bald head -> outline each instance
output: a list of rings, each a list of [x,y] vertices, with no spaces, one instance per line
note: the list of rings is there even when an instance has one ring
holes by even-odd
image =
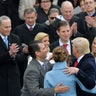
[[[61,6],[61,8],[65,8],[69,7],[72,8],[73,11],[73,6],[71,2],[69,1],[64,1]]]

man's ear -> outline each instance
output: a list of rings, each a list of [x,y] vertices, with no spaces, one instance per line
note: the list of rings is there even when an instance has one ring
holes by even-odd
[[[59,31],[57,30],[56,31],[56,32],[59,36]]]
[[[37,57],[39,53],[39,51],[36,51],[35,54]]]

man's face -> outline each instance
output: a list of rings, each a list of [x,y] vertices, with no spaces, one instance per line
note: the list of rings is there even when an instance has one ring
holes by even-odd
[[[4,20],[2,20],[2,24],[0,26],[0,33],[4,36],[9,36],[11,31],[11,21],[8,19]]]
[[[73,10],[72,6],[68,6],[66,5],[63,7],[61,7],[61,13],[65,20],[67,20],[69,22],[73,16]]]
[[[37,14],[35,12],[31,12],[33,13],[27,14],[24,15],[25,23],[29,25],[30,26],[34,25],[34,23],[35,23],[37,18]]]
[[[67,26],[63,26],[59,28],[61,29],[58,31],[57,32],[57,33],[59,36],[62,42],[68,42],[69,39],[71,34],[70,27],[68,24]]]
[[[40,50],[38,53],[38,57],[40,60],[44,60],[46,58],[48,50],[43,43],[41,43],[39,44]]]
[[[41,6],[44,11],[48,11],[50,9],[51,5],[51,4],[50,0],[41,0]]]
[[[95,4],[94,0],[85,0],[85,5],[87,13],[88,12],[93,12],[95,9]]]

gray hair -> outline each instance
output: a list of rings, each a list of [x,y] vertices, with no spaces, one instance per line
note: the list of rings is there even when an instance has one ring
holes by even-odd
[[[24,16],[26,14],[30,14],[34,12],[37,13],[35,9],[36,8],[26,8],[24,11]]]
[[[9,17],[4,15],[0,17],[0,27],[1,25],[3,20],[5,20],[9,19],[11,21]]]
[[[49,12],[49,15],[53,13],[57,13],[60,14],[59,10],[56,8],[51,8]]]
[[[62,1],[61,8],[65,8],[63,7],[68,6],[72,7],[72,9],[74,9],[72,3],[69,1],[64,1],[63,3]]]

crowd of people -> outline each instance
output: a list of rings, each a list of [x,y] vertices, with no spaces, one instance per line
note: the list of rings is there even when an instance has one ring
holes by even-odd
[[[96,1],[94,0],[14,0],[16,1],[10,0],[1,0],[0,3],[0,51],[1,49],[0,56],[0,96],[96,96]],[[76,14],[75,11],[79,11]],[[80,7],[80,9],[77,8]]]

